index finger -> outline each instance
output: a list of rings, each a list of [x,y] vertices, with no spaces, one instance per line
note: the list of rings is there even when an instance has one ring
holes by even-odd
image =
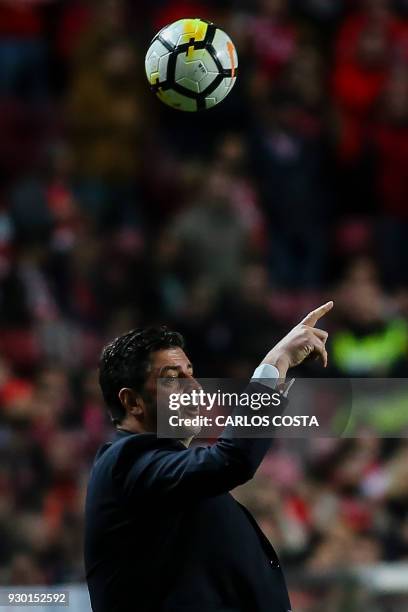
[[[314,327],[318,320],[321,318],[332,309],[334,304],[333,301],[330,301],[325,304],[310,312],[300,323],[309,326]]]

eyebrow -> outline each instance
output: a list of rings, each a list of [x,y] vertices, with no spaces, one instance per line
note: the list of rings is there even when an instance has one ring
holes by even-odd
[[[160,367],[159,373],[160,377],[164,377],[163,374],[168,370],[177,370],[175,371],[180,372],[182,371],[182,367],[178,365],[166,365],[161,368]],[[187,368],[192,369],[193,369],[193,365],[189,362],[187,365]]]

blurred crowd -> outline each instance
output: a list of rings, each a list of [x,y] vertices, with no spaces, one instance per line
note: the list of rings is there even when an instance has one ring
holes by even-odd
[[[408,2],[404,0],[158,0],[154,3],[122,0],[0,0],[0,584],[45,583],[82,579],[82,508],[88,470],[95,451],[111,432],[97,384],[96,364],[103,342],[133,327],[164,322],[186,335],[188,351],[200,376],[248,376],[263,354],[301,315],[328,297],[337,303],[330,321],[330,376],[408,376]],[[290,567],[302,567],[321,574],[345,566],[408,559],[408,444],[403,440],[376,440],[367,434],[356,440],[277,441],[257,479],[239,494],[252,509]],[[239,80],[229,97],[217,108],[202,114],[184,114],[165,107],[149,91],[144,73],[144,54],[153,35],[166,23],[188,16],[201,16],[221,25],[232,37],[239,53]],[[321,375],[314,364],[305,367],[305,375]]]

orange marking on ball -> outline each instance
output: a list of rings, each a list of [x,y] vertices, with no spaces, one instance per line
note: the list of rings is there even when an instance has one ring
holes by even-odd
[[[232,72],[231,74],[231,78],[233,79],[235,75],[234,55],[234,53],[235,49],[233,44],[231,43],[233,42],[228,41],[227,44],[227,48],[229,55],[231,63]]]

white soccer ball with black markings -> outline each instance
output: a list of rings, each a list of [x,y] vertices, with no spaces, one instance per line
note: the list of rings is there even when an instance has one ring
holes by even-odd
[[[235,47],[228,35],[211,23],[197,18],[179,20],[163,28],[153,39],[146,55],[145,64],[147,77],[152,90],[162,102],[178,110],[193,112],[208,109],[215,106],[227,96],[236,82],[238,63],[238,59]]]

